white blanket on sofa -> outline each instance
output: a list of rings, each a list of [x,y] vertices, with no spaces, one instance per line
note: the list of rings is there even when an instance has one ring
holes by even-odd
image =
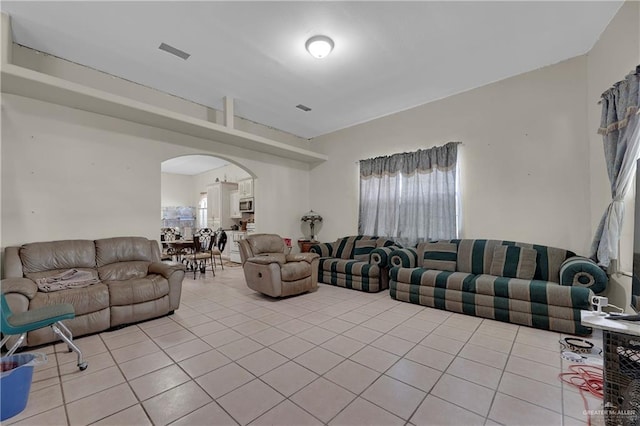
[[[83,271],[75,269],[70,269],[57,275],[44,278],[40,278],[36,280],[39,290],[43,292],[50,292],[63,290],[73,288],[79,288],[86,287],[90,285],[98,283],[100,281],[89,271]]]

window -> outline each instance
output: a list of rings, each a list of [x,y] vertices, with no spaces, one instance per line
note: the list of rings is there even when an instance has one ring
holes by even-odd
[[[200,199],[198,203],[197,218],[197,228],[203,228],[207,227],[207,193],[203,191],[200,195]]]
[[[457,145],[460,143],[453,142],[444,146],[410,153],[406,153],[360,161],[360,210],[359,233],[365,235],[375,235],[389,237],[404,245],[412,246],[419,242],[440,239],[449,239],[458,237]]]

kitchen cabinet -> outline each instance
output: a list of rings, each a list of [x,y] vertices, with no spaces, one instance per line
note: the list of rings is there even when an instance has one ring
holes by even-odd
[[[246,238],[246,232],[240,231],[230,231],[230,237],[229,241],[230,245],[230,253],[229,255],[230,261],[237,263],[241,263],[239,243],[242,239]]]
[[[247,178],[249,179],[245,179],[238,181],[238,184],[239,198],[249,198],[254,196],[253,186],[253,182],[254,183],[252,178]]]
[[[231,191],[230,196],[230,200],[231,218],[237,219],[241,219],[242,218],[242,214],[240,211],[239,205],[240,195],[239,190],[234,190],[236,191]]]
[[[207,225],[214,230],[216,230],[221,227],[224,229],[230,228],[234,223],[234,222],[231,216],[231,192],[238,190],[238,183],[222,182],[218,182],[207,187]]]

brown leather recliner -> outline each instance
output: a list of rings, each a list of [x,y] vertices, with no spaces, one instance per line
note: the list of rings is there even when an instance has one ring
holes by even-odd
[[[274,297],[282,297],[300,294],[317,288],[318,265],[319,255],[314,253],[284,254],[285,246],[283,239],[279,235],[273,234],[253,234],[239,241],[241,258],[248,287],[261,293]]]

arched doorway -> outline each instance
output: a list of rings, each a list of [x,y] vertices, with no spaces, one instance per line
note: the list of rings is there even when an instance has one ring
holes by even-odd
[[[241,232],[254,229],[253,188],[254,173],[243,166],[227,158],[205,154],[198,155],[185,155],[165,160],[161,164],[161,228],[176,228],[183,238],[189,239],[198,228],[222,229],[231,234],[229,241],[242,237]],[[230,250],[226,250],[225,256],[233,260],[237,257]],[[227,245],[231,250],[236,245],[232,244]]]

